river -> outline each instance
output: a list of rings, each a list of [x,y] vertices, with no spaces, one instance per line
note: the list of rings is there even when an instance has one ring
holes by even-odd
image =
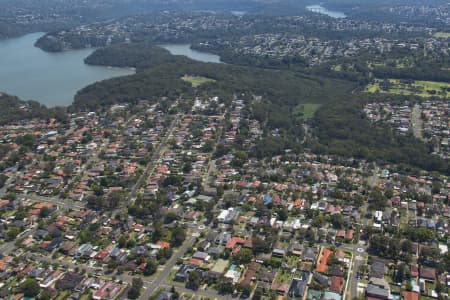
[[[337,11],[333,11],[329,10],[324,7],[320,5],[309,5],[311,6],[307,6],[306,9],[313,12],[323,14],[329,16],[333,18],[346,18],[346,16],[344,13]]]
[[[191,49],[189,44],[164,44],[159,46],[167,50],[173,55],[183,55],[188,57],[194,60],[204,62],[218,63],[222,63],[219,56],[214,54],[199,51]]]
[[[133,69],[117,68],[111,68],[86,65],[83,60],[94,51],[92,49],[88,49],[68,51],[57,53],[47,53],[38,48],[34,47],[35,41],[44,33],[33,33],[17,38],[0,40],[0,92],[5,92],[9,94],[17,96],[24,100],[28,100],[33,99],[49,107],[70,105],[76,92],[82,88],[97,81],[125,75],[129,75],[134,73]]]

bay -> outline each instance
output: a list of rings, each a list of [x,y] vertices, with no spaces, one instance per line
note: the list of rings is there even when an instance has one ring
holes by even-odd
[[[95,82],[115,77],[134,74],[134,70],[122,68],[112,68],[86,65],[83,60],[92,53],[95,49],[87,49],[67,51],[56,53],[47,53],[33,46],[37,39],[43,35],[43,33],[32,33],[16,38],[0,40],[0,91],[17,96],[24,100],[35,100],[49,107],[70,105],[73,101],[73,98],[77,91],[86,86]]]

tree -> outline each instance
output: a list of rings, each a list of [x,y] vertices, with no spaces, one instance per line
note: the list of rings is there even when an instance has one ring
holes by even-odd
[[[178,292],[175,288],[175,286],[172,286],[170,291],[172,294],[172,298],[175,300],[179,299],[179,295],[180,296]]]
[[[188,280],[186,286],[186,287],[191,289],[193,290],[197,290],[200,286],[201,282],[201,278],[198,272],[196,271],[191,271],[188,276]]]
[[[81,230],[79,233],[80,244],[81,243],[89,243],[93,240],[93,236],[89,231],[85,230]]]
[[[413,287],[412,286],[411,282],[409,280],[408,282],[407,280],[406,285],[405,287],[407,291],[411,291]]]
[[[42,207],[39,213],[39,217],[41,218],[45,218],[50,215],[51,211],[48,207]]]
[[[93,184],[92,184],[91,188],[93,191],[95,196],[102,196],[104,193],[103,188],[102,186],[95,183]]]
[[[318,215],[314,217],[311,223],[312,226],[319,228],[323,226],[325,222],[325,219],[323,215]]]
[[[118,240],[118,244],[119,248],[125,248],[127,243],[127,237],[125,235],[121,235]]]
[[[414,250],[413,245],[411,241],[407,239],[406,238],[403,242],[402,240],[401,247],[402,251],[406,253],[413,253]]]
[[[245,285],[241,287],[242,295],[244,297],[248,298],[250,295],[252,291],[251,286],[249,285]]]
[[[246,152],[242,151],[235,151],[233,154],[234,157],[232,161],[232,165],[236,167],[242,167],[248,160],[248,155]]]
[[[227,280],[224,278],[223,278],[218,282],[217,289],[219,294],[229,294],[233,293],[234,289],[233,283],[228,280]]]
[[[286,208],[282,208],[277,211],[277,212],[279,219],[279,220],[284,221],[286,221],[288,217],[288,212]]]
[[[186,238],[186,234],[185,230],[181,227],[177,226],[172,230],[172,234],[171,241],[172,246],[177,247],[181,245],[184,241]]]
[[[443,262],[442,266],[444,269],[445,270],[450,270],[450,252],[447,252],[443,257]]]
[[[338,229],[342,229],[344,226],[344,219],[342,215],[340,214],[332,214],[330,218],[330,222],[331,222],[334,228]]]
[[[7,241],[11,241],[15,239],[20,232],[20,230],[18,228],[14,227],[12,228],[10,228],[6,233],[6,239]]]
[[[396,282],[401,283],[405,280],[410,278],[409,268],[404,263],[400,263],[397,267],[397,270],[394,278]]]
[[[101,206],[101,202],[102,202],[100,197],[95,195],[89,195],[86,197],[87,205],[88,207],[94,209],[100,209],[102,205]]]
[[[369,196],[369,203],[370,201],[369,208],[372,209],[377,209],[379,210],[384,208],[387,204],[387,199],[380,189],[376,188],[374,188],[371,192]]]
[[[39,284],[38,283],[35,279],[27,278],[21,285],[20,287],[22,291],[26,297],[35,297],[39,294],[40,290]]]
[[[141,290],[143,286],[143,282],[142,279],[138,278],[133,278],[131,287],[128,292],[128,298],[132,299],[136,299],[140,296]]]
[[[143,274],[146,276],[150,276],[154,274],[157,270],[157,264],[152,260],[148,260],[144,269],[143,270]]]
[[[162,226],[160,222],[155,222],[153,225],[153,233],[152,238],[153,242],[156,242],[160,240],[165,234],[165,230]]]
[[[136,241],[132,238],[129,238],[126,243],[126,248],[130,249],[134,247],[136,245]]]
[[[426,228],[420,228],[416,230],[415,229],[415,234],[419,242],[428,242],[432,240],[434,238],[435,234],[434,232]]]
[[[424,247],[421,252],[419,256],[419,263],[420,263],[424,265],[432,267],[436,267],[440,258],[440,251],[438,248],[430,247]]]
[[[173,252],[172,248],[162,248],[164,249],[160,249],[157,255],[157,259],[159,260],[164,259],[170,259],[171,255],[172,257]]]
[[[438,294],[444,293],[446,290],[445,286],[439,281],[436,282],[436,287],[435,289]]]
[[[169,224],[178,219],[178,217],[176,213],[174,212],[169,212],[165,215],[164,219],[164,223],[167,224]]]
[[[261,253],[265,253],[269,250],[269,246],[267,242],[256,236],[254,236],[253,238],[252,236],[253,250],[255,254],[257,254]]]
[[[109,208],[114,208],[118,206],[124,199],[123,193],[121,191],[115,190],[117,191],[112,191],[108,196],[109,204]]]
[[[245,264],[243,265],[249,264],[253,257],[253,254],[251,250],[246,248],[242,248],[233,258],[234,262],[237,264]]]
[[[52,294],[49,291],[45,290],[43,291],[42,291],[37,299],[40,300],[49,300],[52,298]]]
[[[370,241],[370,247],[379,255],[385,257],[387,254],[388,246],[389,242],[389,238],[384,236],[385,235],[373,235]]]
[[[164,179],[162,183],[163,188],[164,187],[173,186],[179,185],[181,182],[181,177],[173,175],[170,175]]]
[[[25,210],[21,209],[19,209],[14,215],[15,220],[22,220],[27,217],[27,212]]]
[[[214,141],[210,140],[206,141],[202,148],[203,151],[206,152],[211,152],[213,149],[214,145]]]
[[[6,175],[2,174],[0,174],[0,188],[2,188],[5,184],[8,179],[8,177]]]

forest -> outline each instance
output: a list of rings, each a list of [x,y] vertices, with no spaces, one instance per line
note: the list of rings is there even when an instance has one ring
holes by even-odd
[[[139,71],[151,68],[161,64],[172,63],[180,63],[189,61],[185,56],[174,56],[166,49],[146,43],[136,43],[131,46],[127,44],[119,44],[104,48],[100,48],[96,50],[89,56],[85,59],[85,63],[92,65],[123,67],[131,67],[135,68]]]
[[[318,143],[312,146],[316,152],[323,153],[330,153],[349,157],[362,158],[372,161],[376,160],[394,163],[406,168],[415,167],[431,171],[438,171],[446,174],[450,174],[450,163],[436,156],[431,155],[428,145],[417,140],[411,135],[403,136],[397,135],[389,126],[377,125],[371,124],[363,115],[361,102],[356,101],[334,105],[327,105],[322,107],[317,111],[314,122],[317,131]]]
[[[135,75],[103,81],[84,88],[76,95],[73,109],[93,109],[113,103],[130,102],[144,99],[155,102],[162,97],[176,98],[181,97],[188,98],[197,95],[216,95],[229,100],[233,95],[242,94],[262,96],[262,100],[253,102],[251,109],[251,116],[266,124],[266,131],[277,128],[280,134],[277,138],[266,134],[264,141],[258,144],[253,154],[260,158],[282,153],[287,148],[301,151],[302,147],[299,143],[301,133],[301,120],[296,119],[292,109],[302,103],[310,103],[323,104],[311,122],[318,139],[309,145],[316,152],[336,154],[351,157],[364,158],[371,161],[378,160],[399,164],[407,169],[412,167],[449,173],[450,168],[448,163],[432,155],[428,146],[411,136],[399,136],[388,127],[370,124],[361,113],[364,100],[368,101],[371,96],[363,93],[351,93],[359,85],[350,81],[321,76],[317,70],[314,75],[291,70],[285,70],[196,62],[186,58],[172,57],[163,51],[148,45],[148,52],[134,49],[132,45],[114,46],[110,49],[100,50],[87,60],[108,64],[113,63],[123,56],[133,56],[122,60],[140,69]],[[185,75],[206,77],[215,80],[195,88],[181,78]],[[360,85],[368,79],[362,76]]]
[[[215,94],[228,98],[237,93],[247,93],[262,96],[277,105],[285,105],[292,107],[300,103],[314,102],[323,103],[340,100],[354,87],[350,82],[333,79],[322,78],[286,70],[274,70],[224,64],[205,63],[193,61],[184,57],[173,56],[173,62],[158,64],[166,60],[164,54],[155,52],[157,57],[153,59],[150,55],[138,53],[140,59],[127,60],[135,66],[151,65],[151,67],[131,76],[112,79],[94,84],[79,91],[75,98],[74,106],[78,108],[92,108],[100,104],[107,104],[141,99],[156,100],[164,96],[182,96],[189,97],[195,94]],[[181,79],[185,75],[202,76],[216,80],[196,88]],[[111,58],[102,57],[102,60],[113,63],[120,57],[127,54],[135,55],[136,51],[132,50],[124,51],[122,47],[122,51],[110,51]]]

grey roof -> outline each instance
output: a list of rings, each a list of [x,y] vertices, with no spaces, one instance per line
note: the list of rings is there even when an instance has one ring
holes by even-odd
[[[305,280],[295,278],[292,282],[288,292],[288,295],[291,297],[303,297],[305,293],[308,282]]]
[[[168,300],[172,299],[172,296],[173,294],[169,292],[164,291],[159,294],[158,295],[155,300]]]
[[[328,287],[328,277],[319,273],[315,272],[313,274],[313,279],[317,282],[323,287]]]
[[[372,277],[369,279],[369,283],[373,285],[377,286],[384,289],[389,289],[389,283],[383,278]]]
[[[370,270],[370,276],[375,277],[379,277],[379,278],[383,277],[386,270],[386,267],[384,263],[379,262],[375,262],[371,265]]]
[[[204,260],[208,257],[208,254],[204,252],[198,251],[196,252],[192,255],[192,258]]]
[[[337,293],[328,291],[324,294],[323,300],[341,300],[341,295]]]
[[[390,295],[390,291],[372,284],[368,284],[366,290],[366,295],[384,298],[388,299]]]
[[[316,256],[316,255],[313,249],[311,248],[306,248],[303,253],[303,259],[307,259],[313,261],[315,260]]]

